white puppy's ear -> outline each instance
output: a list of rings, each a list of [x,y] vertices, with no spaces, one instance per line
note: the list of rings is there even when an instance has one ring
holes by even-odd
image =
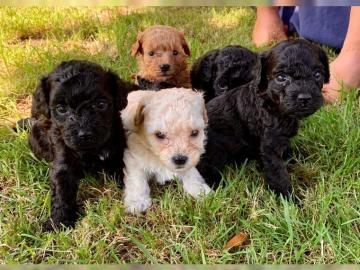
[[[135,132],[143,123],[144,121],[144,116],[145,100],[147,100],[151,97],[154,92],[155,91],[147,91],[139,90],[137,91],[131,92],[128,96],[128,104],[125,109],[121,111],[121,116],[124,128],[129,131]]]
[[[203,107],[203,118],[205,123],[207,124],[208,122],[208,118],[207,111],[205,105]]]
[[[199,91],[195,89],[196,94],[201,98],[201,103],[202,109],[203,119],[206,124],[208,123],[208,119],[206,107],[204,97],[204,92],[200,91]]]
[[[141,126],[144,121],[144,112],[143,112],[145,105],[139,102],[135,102],[137,103],[128,103],[127,107],[123,110],[121,112],[121,116],[124,128],[129,131],[134,132]]]
[[[139,103],[134,118],[134,127],[137,129],[139,129],[142,125],[144,121],[145,116],[144,111],[145,105],[143,103]]]

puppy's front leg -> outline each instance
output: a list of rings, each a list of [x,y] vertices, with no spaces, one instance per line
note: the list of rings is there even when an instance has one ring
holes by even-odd
[[[141,169],[137,168],[138,166],[131,168],[128,166],[126,166],[124,181],[125,188],[124,193],[124,200],[125,208],[126,212],[134,214],[144,212],[151,206],[150,189],[149,187],[146,173]],[[126,159],[125,160],[125,164],[127,164]]]
[[[281,194],[285,197],[289,197],[292,193],[292,189],[290,181],[288,172],[282,159],[282,150],[286,144],[288,145],[287,139],[279,137],[268,136],[262,139],[260,147],[260,160],[265,176],[268,186],[272,190],[277,194]]]
[[[210,187],[205,183],[205,181],[196,168],[191,168],[190,170],[186,172],[183,176],[180,177],[182,181],[185,192],[189,194],[195,198],[199,197],[200,194],[204,193],[205,195],[211,192],[212,191]]]
[[[77,218],[78,217],[77,212],[76,200],[79,183],[79,181],[83,176],[81,165],[78,163],[76,158],[72,158],[71,154],[64,150],[65,151],[58,151],[56,155],[50,170],[51,192],[51,218],[43,224],[43,228],[47,231],[51,231],[59,228],[61,223],[65,226],[74,226]]]
[[[208,137],[208,141],[206,147],[206,152],[201,158],[196,168],[197,168],[202,177],[203,177],[208,185],[214,189],[218,188],[220,184],[222,177],[220,171],[224,168],[227,163],[229,158],[226,150],[222,147],[221,143],[216,140],[216,137],[221,138],[221,135],[209,133]]]

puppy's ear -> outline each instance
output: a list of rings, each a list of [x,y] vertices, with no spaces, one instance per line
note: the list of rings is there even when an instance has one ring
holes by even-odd
[[[206,93],[202,92],[197,92],[197,94],[201,97],[202,101],[201,105],[202,107],[202,113],[203,119],[206,124],[208,123],[208,117],[205,103],[204,94]]]
[[[201,89],[204,87],[204,83],[208,84],[212,83],[215,79],[216,73],[216,66],[215,64],[217,60],[218,54],[218,50],[214,50],[214,51],[209,52],[202,56],[197,59],[193,64],[191,68],[190,75],[192,84],[194,88],[198,88]]]
[[[188,56],[190,56],[191,52],[190,54],[190,51],[189,47],[185,39],[184,33],[182,32],[180,32],[181,42],[181,44],[185,54]]]
[[[50,119],[49,98],[50,90],[50,86],[49,77],[47,76],[43,76],[45,77],[42,77],[38,86],[36,90],[33,95],[32,102],[32,107],[31,111],[32,117],[38,118],[41,115],[45,116],[46,118]]]
[[[128,104],[126,108],[121,111],[121,116],[123,124],[125,128],[126,129],[130,131],[135,131],[143,124],[145,116],[144,110],[145,108],[145,103],[144,101],[149,99],[156,92],[152,91],[148,91],[140,90],[129,94],[128,99]]]
[[[259,55],[259,59],[254,69],[255,75],[256,73],[255,79],[257,84],[260,91],[265,90],[267,87],[268,81],[267,77],[268,61],[270,52],[264,52]]]
[[[144,111],[145,105],[140,101],[138,102],[134,102],[130,101],[128,105],[125,109],[121,111],[121,117],[124,128],[129,131],[134,132],[135,132],[140,128],[144,121],[145,117]]]
[[[202,115],[203,119],[206,124],[208,123],[208,117],[206,109],[205,100],[204,95],[205,97],[205,92],[201,91],[199,91],[195,90],[196,96],[197,94],[200,99],[199,102],[202,109]]]
[[[319,48],[319,58],[324,68],[324,83],[328,83],[330,78],[329,63],[329,61],[326,53],[320,46]]]
[[[116,111],[120,111],[126,107],[127,103],[127,97],[129,92],[139,89],[139,86],[136,85],[132,83],[124,81],[125,80],[120,79],[120,77],[114,73],[110,71],[108,71],[108,82],[107,80],[108,85],[111,90],[111,93],[113,97]]]
[[[143,51],[142,46],[142,42],[143,32],[139,32],[137,36],[137,40],[136,41],[132,46],[131,51],[131,55],[134,57],[138,55],[140,52],[142,55]]]
[[[204,103],[203,110],[203,118],[205,123],[207,124],[208,122],[208,118],[207,111]]]
[[[141,127],[142,123],[143,124],[145,116],[144,113],[145,105],[141,103],[140,103],[137,108],[136,111],[134,118],[134,127],[137,128]]]

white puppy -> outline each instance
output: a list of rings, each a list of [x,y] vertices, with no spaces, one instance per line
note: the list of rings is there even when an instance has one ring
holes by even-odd
[[[128,94],[128,105],[121,113],[122,120],[127,134],[127,148],[124,153],[125,172],[124,181],[125,186],[124,197],[124,202],[127,212],[137,213],[142,212],[151,206],[150,189],[147,181],[153,177],[160,185],[176,177],[181,181],[185,192],[196,198],[202,193],[208,194],[211,190],[195,167],[199,161],[200,155],[204,152],[205,130],[207,120],[206,111],[202,95],[191,90],[183,88],[172,88],[159,91],[136,91]]]

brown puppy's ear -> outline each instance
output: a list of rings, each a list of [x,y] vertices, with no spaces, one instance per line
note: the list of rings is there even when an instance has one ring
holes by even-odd
[[[108,85],[111,90],[111,93],[113,97],[116,111],[120,111],[126,107],[127,105],[127,96],[129,92],[140,89],[139,88],[139,86],[135,84],[122,80],[118,75],[111,71],[107,71],[108,77]]]
[[[184,34],[183,32],[180,32],[181,42],[181,44],[185,54],[188,56],[190,56],[190,50],[188,45],[185,39]]]
[[[45,77],[42,77],[38,86],[32,97],[32,104],[31,113],[32,117],[36,118],[36,119],[40,117],[40,115],[42,115],[49,119],[50,119],[49,99],[50,89],[49,77],[47,76],[43,76]]]
[[[142,123],[143,125],[144,119],[145,118],[144,111],[145,105],[141,103],[140,103],[137,108],[134,118],[134,127],[137,128],[141,127]]]
[[[329,61],[326,53],[320,46],[319,49],[319,59],[321,62],[324,68],[324,83],[329,83],[330,76],[329,65]]]
[[[136,41],[132,46],[131,51],[131,55],[134,57],[138,55],[140,52],[142,55],[143,51],[142,46],[142,42],[143,32],[139,32],[137,36],[137,40]]]

